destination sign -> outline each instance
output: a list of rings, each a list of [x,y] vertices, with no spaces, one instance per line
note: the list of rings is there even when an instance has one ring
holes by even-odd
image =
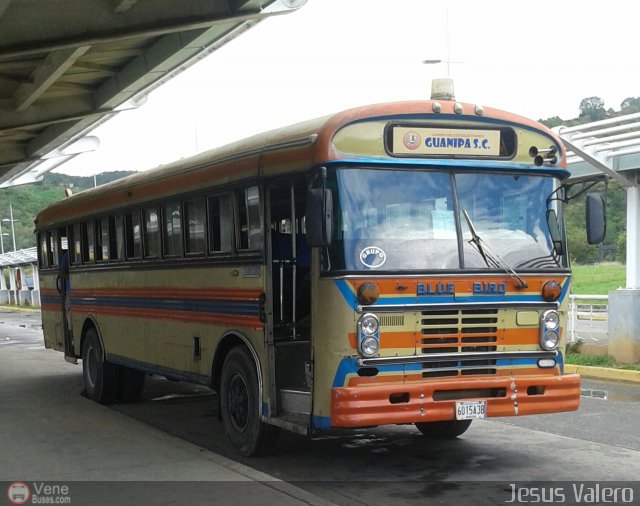
[[[394,126],[393,131],[393,145],[392,150],[393,154],[414,155],[436,155],[445,156],[449,155],[478,156],[498,156],[500,152],[500,130],[482,130],[466,129]]]

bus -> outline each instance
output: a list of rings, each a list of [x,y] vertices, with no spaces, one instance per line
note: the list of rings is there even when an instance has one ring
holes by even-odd
[[[102,404],[139,400],[149,374],[205,385],[216,391],[222,425],[233,448],[247,457],[268,452],[282,429],[306,435],[334,428],[353,428],[412,423],[428,438],[452,438],[461,435],[475,419],[577,410],[580,397],[580,376],[563,372],[570,273],[563,214],[569,184],[565,148],[557,136],[541,124],[507,112],[436,96],[425,100],[369,105],[272,131],[73,195],[42,210],[36,218],[45,347],[61,351],[69,362],[81,361],[87,397]],[[587,230],[590,242],[600,241],[604,233],[603,199],[598,193],[587,195]]]

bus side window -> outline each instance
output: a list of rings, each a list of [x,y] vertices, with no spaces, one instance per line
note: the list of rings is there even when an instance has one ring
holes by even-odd
[[[241,250],[256,250],[261,248],[263,243],[263,236],[261,223],[260,202],[260,195],[258,186],[248,187],[244,192],[237,192],[236,197],[238,212],[238,223],[239,241],[238,248]]]
[[[161,249],[160,246],[160,238],[159,215],[157,208],[146,208],[144,211],[144,254],[145,258],[159,258]]]
[[[125,245],[124,236],[124,232],[123,215],[110,216],[108,220],[109,224],[109,240],[110,248],[109,246],[110,260],[124,260],[124,254]]]
[[[182,256],[182,236],[181,213],[181,207],[179,202],[173,202],[163,206],[164,228],[163,232],[164,236],[163,246],[163,252],[165,256],[170,257]]]
[[[101,261],[105,261],[109,259],[109,231],[108,218],[104,218],[95,221],[96,233],[96,260]]]
[[[139,211],[134,211],[126,214],[125,219],[126,254],[126,259],[138,259],[142,257],[142,231],[140,215]]]
[[[186,253],[191,255],[204,254],[205,250],[205,208],[204,199],[198,199],[185,201],[184,206],[186,242]]]
[[[232,237],[233,223],[232,200],[231,194],[222,194],[224,195],[213,196],[208,198],[209,215],[209,251],[212,253],[230,253],[232,250]]]
[[[82,251],[81,247],[82,241],[81,224],[76,224],[69,228],[70,236],[69,240],[71,249],[71,253],[70,258],[72,264],[80,264],[82,260]]]
[[[59,255],[58,246],[58,235],[56,231],[51,232],[47,233],[48,241],[49,245],[48,250],[48,265],[53,267],[58,265],[58,253]]]
[[[47,234],[46,232],[42,232],[38,234],[39,250],[39,255],[40,267],[48,267],[48,259]]]
[[[87,222],[82,224],[82,243],[83,263],[91,263],[94,261],[95,257],[94,249],[95,243],[94,226],[93,222]]]

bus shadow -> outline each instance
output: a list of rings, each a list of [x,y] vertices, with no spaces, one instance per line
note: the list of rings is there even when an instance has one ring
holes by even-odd
[[[518,468],[526,469],[537,463],[535,455],[522,459],[522,451],[501,448],[494,453],[487,452],[487,445],[482,435],[482,421],[477,428],[473,425],[465,435],[455,440],[437,441],[425,439],[413,425],[375,427],[355,430],[333,430],[306,437],[283,431],[272,454],[259,458],[245,458],[238,455],[228,443],[218,416],[218,398],[215,393],[204,387],[152,377],[145,390],[144,400],[136,403],[113,405],[114,409],[179,438],[283,480],[300,484],[312,491],[321,483],[325,486],[333,482],[342,489],[355,480],[413,483],[417,486],[436,481],[457,479],[461,476],[475,476],[474,479],[487,480],[500,476],[502,471]]]

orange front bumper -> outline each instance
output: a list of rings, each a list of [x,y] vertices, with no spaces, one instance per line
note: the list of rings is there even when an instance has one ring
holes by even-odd
[[[491,378],[462,378],[399,384],[332,388],[331,427],[355,427],[449,420],[455,419],[455,400],[472,400],[485,399],[487,403],[487,417],[513,416],[578,410],[580,399],[580,376],[576,374],[558,376],[511,376]],[[477,395],[482,391],[492,391],[492,397]]]

